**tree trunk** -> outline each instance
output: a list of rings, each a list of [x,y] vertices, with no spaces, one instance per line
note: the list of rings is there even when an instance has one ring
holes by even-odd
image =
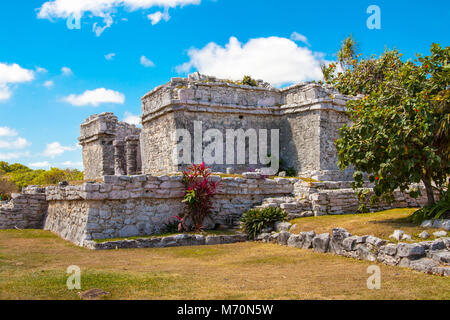
[[[425,186],[427,197],[427,205],[434,205],[435,203],[433,188],[432,186],[430,177],[427,175],[423,177],[422,180]]]

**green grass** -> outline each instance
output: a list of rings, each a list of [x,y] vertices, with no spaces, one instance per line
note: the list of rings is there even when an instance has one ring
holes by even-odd
[[[334,255],[276,245],[251,242],[212,246],[94,251],[75,246],[44,230],[0,230],[0,299],[79,299],[78,292],[97,288],[111,293],[106,299],[278,299],[450,299],[450,282],[448,278],[420,273],[409,269],[378,264],[381,269],[382,279],[382,290],[368,290],[366,284],[368,276],[367,269],[373,262],[361,261]],[[66,270],[71,264],[81,268],[81,290],[68,290],[66,284],[68,276]]]
[[[402,208],[372,213],[360,214],[334,215],[330,215],[315,217],[300,218],[292,220],[291,223],[297,225],[293,230],[294,233],[313,230],[317,233],[322,233],[329,232],[336,227],[341,227],[346,229],[351,233],[355,235],[373,235],[380,238],[393,241],[389,236],[397,229],[403,230],[407,234],[411,235],[414,241],[424,241],[417,236],[425,229],[431,236],[429,240],[436,238],[432,234],[441,229],[427,228],[423,228],[418,224],[410,222],[407,218],[418,209],[410,208]]]

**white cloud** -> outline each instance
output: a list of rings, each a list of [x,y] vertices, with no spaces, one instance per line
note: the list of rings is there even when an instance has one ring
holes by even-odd
[[[130,124],[135,125],[141,125],[141,120],[140,116],[132,114],[132,113],[127,111],[127,112],[124,113],[124,119],[123,121]]]
[[[0,137],[11,137],[19,135],[17,134],[19,133],[15,130],[7,127],[0,127]]]
[[[54,81],[50,80],[44,82],[44,86],[47,88],[50,88],[54,86]]]
[[[156,65],[153,62],[146,57],[145,56],[141,56],[140,61],[141,64],[146,67],[153,67]]]
[[[7,149],[22,149],[32,144],[25,139],[26,138],[18,137],[17,139],[13,140],[0,140],[0,148]]]
[[[28,152],[16,152],[4,153],[0,153],[0,159],[4,160],[5,161],[22,158],[31,156],[29,155],[31,154],[27,151]]]
[[[28,167],[35,168],[49,168],[51,166],[49,162],[48,161],[44,161],[42,162],[37,162],[28,164]]]
[[[0,63],[0,101],[4,100],[8,100],[12,96],[11,87],[9,87],[13,84],[28,82],[33,80],[35,75],[33,71],[21,67],[17,64],[12,64]]]
[[[51,20],[53,18],[57,18],[66,19],[72,16],[81,17],[86,13],[90,13],[90,16],[103,19],[104,27],[99,27],[97,23],[94,24],[93,29],[97,36],[101,35],[102,32],[113,24],[112,14],[120,8],[124,8],[130,11],[143,10],[155,7],[164,7],[166,12],[170,8],[174,8],[178,6],[182,7],[191,4],[200,4],[202,0],[77,0],[52,0],[44,3],[38,10],[38,18]]]
[[[299,41],[304,43],[309,46],[311,46],[310,45],[306,36],[303,35],[296,32],[293,32],[291,35],[291,40],[295,41]]]
[[[125,97],[122,93],[115,91],[103,88],[92,90],[88,90],[83,93],[79,95],[72,94],[64,98],[63,97],[63,101],[67,102],[75,106],[98,106],[103,103],[108,103],[123,104],[125,101]]]
[[[40,67],[36,67],[36,72],[41,73],[47,73],[48,71],[47,69]]]
[[[8,127],[0,127],[0,137],[2,137],[0,140],[0,149],[11,149],[18,150],[23,149],[28,146],[32,144],[26,140],[26,139],[19,136],[17,131]]]
[[[66,161],[64,162],[62,162],[61,165],[65,168],[70,168],[81,169],[83,168],[83,164],[82,162]]]
[[[99,26],[97,22],[93,24],[93,30],[98,38],[107,28],[108,28],[113,24],[113,20],[111,16],[110,15],[106,15],[104,18],[104,22],[105,24],[103,27]]]
[[[164,12],[160,11],[147,15],[147,17],[151,22],[152,25],[154,25],[158,24],[161,20],[168,21],[170,20],[170,16],[167,9]]]
[[[53,158],[61,155],[65,152],[68,151],[74,151],[78,148],[74,147],[67,146],[63,146],[58,142],[52,142],[54,143],[47,144],[46,148],[43,153],[43,155]]]
[[[5,101],[10,99],[12,95],[12,93],[9,87],[3,84],[0,84],[0,101]]]
[[[277,37],[260,38],[252,39],[244,44],[240,43],[237,38],[231,37],[228,44],[223,47],[213,42],[200,49],[193,48],[188,51],[190,61],[176,68],[178,72],[188,72],[194,68],[201,73],[237,80],[242,79],[244,75],[249,75],[255,78],[264,80],[270,82],[274,85],[279,86],[301,81],[322,79],[321,64],[323,61],[323,54],[318,52],[314,52],[307,48],[300,47],[290,39]]]
[[[116,55],[115,53],[110,53],[108,54],[107,54],[104,56],[106,60],[113,60]]]
[[[73,74],[73,73],[71,69],[67,67],[62,67],[61,70],[62,74],[66,76],[74,75]]]

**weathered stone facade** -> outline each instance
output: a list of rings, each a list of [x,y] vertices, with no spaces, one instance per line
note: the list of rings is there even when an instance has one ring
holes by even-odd
[[[12,194],[12,200],[5,202],[0,202],[0,229],[11,229],[18,228],[22,229],[29,228],[34,228],[38,229],[43,227],[44,220],[47,210],[47,204],[45,192],[45,188],[31,186],[24,189],[22,194]]]
[[[226,80],[195,74],[186,78],[172,78],[169,83],[158,87],[146,94],[142,99],[142,129],[137,147],[136,142],[137,129],[128,127],[121,123],[110,113],[92,116],[82,124],[80,141],[83,146],[83,157],[87,179],[96,179],[104,175],[140,173],[141,165],[143,174],[158,175],[182,171],[187,167],[186,162],[179,162],[180,151],[177,147],[179,142],[186,142],[189,146],[188,164],[205,162],[216,172],[225,172],[229,169],[236,173],[240,173],[268,166],[262,160],[260,154],[276,156],[271,152],[274,139],[279,143],[278,157],[286,168],[294,168],[302,177],[310,177],[320,180],[351,180],[352,170],[340,171],[337,167],[337,154],[333,140],[338,137],[338,129],[350,121],[345,112],[346,101],[351,98],[339,94],[332,88],[313,83],[303,83],[283,89],[272,88],[267,84],[260,82],[259,86],[239,85]],[[222,144],[222,154],[216,155],[210,162],[205,156],[206,149],[217,143]],[[245,161],[238,159],[236,151],[240,137],[245,145]],[[217,142],[217,136],[204,138],[212,130],[224,140]],[[136,164],[128,155],[134,157],[136,146],[138,153]],[[180,130],[189,134],[189,139],[179,135]],[[250,152],[251,141],[256,142],[257,146]],[[261,146],[261,141],[265,141],[266,150]],[[262,136],[262,130],[267,130],[266,136]],[[126,140],[125,147],[119,142]]]
[[[138,138],[135,137],[140,135],[140,129],[135,126],[123,122],[119,122],[117,117],[111,113],[104,113],[97,115],[92,115],[81,124],[80,131],[81,134],[79,140],[82,148],[84,171],[85,179],[90,180],[100,179],[103,175],[128,174],[127,169],[130,170],[129,174],[138,174],[141,170],[140,151]]]
[[[78,186],[61,186],[47,187],[46,192],[48,204],[48,212],[44,229],[53,231],[65,239],[81,245],[85,240],[152,235],[164,232],[166,224],[176,215],[181,214],[184,209],[183,198],[186,190],[181,182],[182,176],[161,176],[157,177],[143,175],[141,176],[103,176],[103,183],[88,183]],[[262,203],[263,199],[269,197],[292,195],[294,179],[228,178],[213,176],[213,180],[219,181],[219,186],[213,200],[212,214],[213,220],[213,228],[216,224],[225,228],[236,227],[242,214],[253,207]]]

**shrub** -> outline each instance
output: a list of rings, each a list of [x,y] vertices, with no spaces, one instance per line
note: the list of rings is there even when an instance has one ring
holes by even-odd
[[[263,209],[252,209],[246,212],[241,218],[242,226],[243,231],[246,232],[251,239],[255,239],[261,232],[264,228],[269,227],[273,227],[275,223],[279,221],[286,221],[288,217],[288,213],[280,208],[265,208]]]
[[[450,193],[448,188],[446,192],[441,192],[440,199],[433,205],[428,205],[414,212],[408,219],[412,222],[416,223],[420,223],[425,220],[434,219],[442,219],[450,217]]]
[[[180,225],[179,217],[171,217],[174,218],[170,220],[165,224],[164,228],[164,232],[169,233],[177,233],[179,230],[179,223]]]
[[[206,217],[210,215],[212,206],[211,201],[215,193],[218,183],[210,181],[209,177],[211,174],[209,168],[205,166],[205,162],[200,165],[194,165],[188,168],[188,171],[183,171],[183,182],[186,188],[186,193],[183,202],[187,204],[186,210],[181,217],[177,217],[180,222],[178,227],[179,231],[190,231],[194,229],[197,231],[201,231],[203,227],[203,223]]]
[[[10,199],[11,194],[16,192],[18,191],[16,186],[15,185],[15,184],[0,176],[0,201],[5,201]]]
[[[18,163],[9,165],[8,163],[2,161],[0,164],[0,175],[1,175],[10,182],[14,184],[19,190],[30,185],[53,185],[63,181],[81,181],[84,179],[83,174],[81,171],[74,169],[66,169],[64,170],[56,168],[52,168],[49,170],[44,170],[40,169],[36,170],[31,169]]]
[[[258,86],[258,85],[257,81],[252,78],[249,76],[244,76],[243,81],[242,79],[242,84],[245,85],[252,86],[256,86],[254,87]]]

